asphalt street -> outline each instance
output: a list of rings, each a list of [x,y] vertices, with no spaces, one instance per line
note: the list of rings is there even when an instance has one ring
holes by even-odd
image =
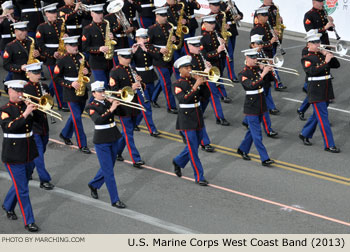
[[[205,121],[212,144],[216,147],[216,152],[210,153],[199,151],[206,178],[211,184],[207,187],[200,187],[193,182],[193,171],[189,163],[184,170],[182,179],[173,174],[172,159],[183,149],[184,145],[175,129],[176,115],[166,113],[164,97],[161,93],[159,100],[160,108],[153,109],[153,117],[158,129],[162,134],[159,138],[150,137],[142,121],[141,132],[135,132],[135,141],[141,155],[146,164],[143,169],[134,168],[130,163],[130,157],[126,149],[123,154],[126,161],[116,163],[115,170],[120,199],[129,207],[123,211],[110,206],[108,193],[104,185],[99,192],[100,200],[91,199],[87,183],[93,178],[99,167],[96,154],[87,155],[72,147],[65,146],[58,136],[70,113],[63,113],[64,121],[50,125],[50,140],[45,157],[46,165],[56,187],[53,191],[40,190],[36,171],[30,184],[30,195],[36,221],[42,233],[231,233],[260,233],[264,234],[283,233],[349,233],[350,229],[350,171],[349,166],[350,141],[350,112],[349,63],[343,61],[340,69],[332,70],[334,87],[336,98],[329,108],[329,116],[336,145],[343,151],[338,154],[332,154],[324,151],[322,137],[318,128],[312,140],[313,146],[304,146],[298,136],[305,122],[299,120],[296,111],[305,96],[301,89],[304,82],[304,74],[300,64],[301,52],[305,44],[301,39],[285,36],[283,46],[286,51],[284,66],[296,69],[300,72],[300,76],[281,73],[281,77],[288,90],[281,92],[272,91],[277,108],[281,110],[280,115],[271,116],[273,129],[279,133],[278,138],[274,139],[264,137],[264,143],[271,158],[277,162],[271,168],[262,167],[254,145],[251,150],[252,161],[244,161],[235,153],[246,132],[242,125],[244,93],[240,83],[226,89],[233,100],[231,104],[223,104],[224,113],[231,126],[225,127],[216,124],[213,109],[209,106],[205,115]],[[4,211],[0,210],[0,233],[26,233],[18,206],[16,212],[20,218],[16,222],[7,219]],[[237,42],[235,56],[235,65],[236,75],[243,67],[244,58],[240,50],[249,48],[249,33],[241,30]],[[0,204],[4,199],[11,182],[3,164],[0,168]],[[88,146],[92,148],[93,122],[85,115],[83,122],[88,141]],[[5,104],[8,99],[3,93],[0,103]],[[1,66],[0,71],[2,80],[6,72]],[[312,107],[307,111],[306,116],[312,115]]]

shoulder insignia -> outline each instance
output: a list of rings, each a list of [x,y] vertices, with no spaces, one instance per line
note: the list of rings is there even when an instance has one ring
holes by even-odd
[[[85,35],[82,36],[82,41],[86,41],[87,39]]]
[[[4,60],[5,59],[9,58],[9,55],[7,51],[5,51],[3,55]]]
[[[110,78],[109,85],[111,86],[115,86],[116,84],[115,80],[111,77]]]
[[[37,38],[41,38],[41,33],[38,31],[37,30],[35,37]]]
[[[1,119],[3,120],[7,118],[9,118],[9,114],[6,112],[2,112],[1,115]]]
[[[246,76],[242,76],[242,82],[243,82],[248,79]]]
[[[54,73],[57,74],[61,73],[60,72],[60,70],[57,64],[54,69]]]
[[[178,94],[182,92],[182,89],[178,87],[175,87],[175,94]]]
[[[307,68],[311,66],[311,62],[309,61],[305,61],[304,64],[305,67]]]
[[[311,25],[311,21],[308,19],[306,19],[305,22],[305,24],[309,25],[310,23]]]
[[[258,23],[258,18],[256,16],[254,19],[254,24],[257,25]]]
[[[65,12],[61,11],[59,12],[59,16],[65,16]]]
[[[95,110],[91,109],[89,111],[90,116],[91,114],[92,116],[95,112]]]

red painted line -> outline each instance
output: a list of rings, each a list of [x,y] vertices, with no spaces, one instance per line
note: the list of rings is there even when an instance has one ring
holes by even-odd
[[[350,227],[350,223],[337,219],[305,210],[297,208],[277,202],[266,199],[245,193],[234,190],[224,187],[212,184],[207,185],[213,188],[234,194],[244,197],[252,199],[277,206],[284,208],[290,209],[297,212],[312,216],[332,222],[344,225]],[[171,172],[165,171],[160,169],[145,165],[142,165],[143,168],[172,176],[177,177],[173,172]],[[196,181],[192,178],[186,177],[187,176],[183,176],[180,178],[186,180],[194,182]],[[50,138],[49,140],[58,144],[65,145],[63,142],[53,139]],[[130,161],[126,160],[122,161],[129,164],[134,164]],[[78,149],[78,147],[76,146],[70,146],[76,149]],[[93,151],[91,152],[95,153],[97,152]]]

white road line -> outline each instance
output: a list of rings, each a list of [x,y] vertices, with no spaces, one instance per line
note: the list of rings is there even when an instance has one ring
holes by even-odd
[[[119,215],[145,223],[176,233],[181,234],[199,234],[200,232],[178,225],[147,215],[128,209],[118,209],[113,207],[109,204],[105,202],[98,200],[93,199],[89,197],[70,191],[60,188],[56,187],[51,191],[45,191],[48,193],[56,194],[77,202],[104,210]],[[39,187],[40,183],[33,180],[29,182],[29,186],[37,188]],[[9,175],[5,172],[0,172],[0,177],[11,181]]]
[[[345,113],[350,114],[350,111],[336,108],[332,107],[328,107],[328,109],[337,111]],[[304,101],[289,98],[285,97],[282,97],[282,99],[294,102],[301,103]]]

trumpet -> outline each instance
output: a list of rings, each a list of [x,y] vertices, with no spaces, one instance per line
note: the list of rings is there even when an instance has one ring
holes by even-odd
[[[108,99],[111,99],[119,101],[121,105],[144,111],[146,111],[146,109],[141,105],[137,103],[133,102],[130,101],[132,101],[134,97],[134,93],[132,89],[133,88],[126,86],[128,87],[124,87],[121,91],[112,91],[106,90],[105,93],[104,97]],[[119,98],[115,96],[120,96],[120,98]]]
[[[276,54],[273,58],[257,58],[258,62],[257,63],[258,65],[269,66],[270,66],[276,69],[281,72],[292,74],[299,76],[299,74],[297,70],[295,69],[283,67],[282,66],[284,63],[284,57],[281,55]],[[260,62],[258,61],[272,61],[272,64]]]
[[[329,45],[321,44],[319,48],[321,50],[323,50],[329,52],[333,54],[337,54],[340,56],[333,56],[336,58],[341,59],[346,61],[350,61],[350,56],[348,55],[347,54],[348,49],[349,51],[350,46],[348,42],[341,40],[336,43],[336,45]],[[335,49],[333,50],[325,49],[328,47]]]
[[[190,74],[193,75],[203,76],[207,78],[208,80],[209,81],[213,83],[222,84],[228,86],[234,87],[234,85],[230,79],[220,77],[220,71],[217,67],[213,67],[208,71],[210,72],[207,72],[195,70],[190,71]],[[226,82],[220,82],[219,80],[228,81]]]
[[[40,111],[45,113],[60,120],[61,121],[63,120],[62,116],[59,113],[52,110],[53,104],[53,98],[48,94],[46,94],[40,97],[38,97],[25,93],[24,92],[20,98],[21,99],[24,101],[26,101],[38,107],[37,109]],[[32,99],[36,100],[37,102],[32,101]]]

